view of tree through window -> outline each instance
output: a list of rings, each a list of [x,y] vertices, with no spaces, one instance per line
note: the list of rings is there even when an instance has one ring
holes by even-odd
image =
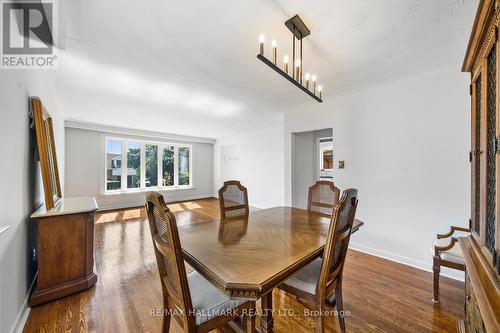
[[[106,151],[106,172],[105,187],[106,191],[114,191],[123,189],[156,188],[170,187],[191,186],[191,147],[186,145],[177,145],[156,143],[138,142],[130,142],[125,139],[111,139],[106,139],[105,147]],[[125,168],[127,169],[122,171],[122,161]],[[122,145],[125,149],[122,155]],[[122,177],[122,174],[127,177]]]
[[[179,185],[190,185],[189,183],[190,179],[189,166],[189,148],[185,147],[179,147]]]
[[[127,188],[140,188],[140,144],[130,143],[127,148]]]
[[[146,174],[145,183],[146,187],[154,187],[158,186],[158,146],[154,145],[145,145],[146,170]]]
[[[174,148],[173,146],[169,146],[165,148],[164,147],[163,154],[163,186],[170,186],[174,185]]]
[[[121,148],[122,146],[120,141],[108,140],[106,147],[106,190],[116,190],[121,188]]]

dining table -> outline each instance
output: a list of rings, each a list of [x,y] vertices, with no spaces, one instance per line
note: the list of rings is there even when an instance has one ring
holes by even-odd
[[[217,218],[178,227],[184,260],[214,285],[233,299],[261,299],[260,332],[272,332],[273,326],[272,290],[297,271],[318,257],[322,254],[331,220],[330,216],[293,207],[275,207],[266,209],[252,210],[247,217]],[[351,232],[355,232],[364,224],[355,218]]]

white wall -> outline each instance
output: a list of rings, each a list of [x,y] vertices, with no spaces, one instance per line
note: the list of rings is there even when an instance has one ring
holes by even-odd
[[[309,132],[295,133],[292,137],[292,183],[292,206],[305,209],[307,208],[308,192],[308,188],[314,183],[315,177],[314,160],[315,156],[314,149],[314,131],[307,131]]]
[[[280,206],[284,204],[284,164],[283,115],[279,114],[272,114],[261,118],[261,126],[253,126],[246,131],[231,136],[218,138],[214,150],[214,196],[217,196],[217,191],[222,185],[223,181],[221,173],[221,146],[228,145],[237,145],[239,154],[238,159],[238,165],[239,171],[232,170],[232,174],[239,174],[241,183],[248,188],[249,204],[254,207],[261,208],[266,208],[276,206]]]
[[[352,247],[425,269],[431,270],[430,242],[437,232],[447,231],[450,225],[467,225],[470,214],[470,172],[468,158],[470,131],[469,111],[468,76],[455,68],[446,68],[441,70],[388,83],[353,94],[337,98],[326,98],[324,103],[285,112],[285,198],[287,203],[291,203],[291,133],[333,126],[334,148],[334,160],[346,160],[345,170],[334,169],[334,182],[341,190],[352,186],[359,189],[359,205],[357,216],[367,224],[352,238]],[[455,276],[463,276],[455,272]]]
[[[39,96],[53,119],[54,131],[61,182],[64,185],[64,121],[60,106],[58,81],[53,72],[32,70],[2,70],[0,74],[0,142],[2,142],[2,154],[0,166],[0,183],[2,187],[0,194],[0,226],[11,225],[10,229],[0,235],[0,332],[11,332],[22,329],[28,313],[27,296],[36,271],[36,262],[32,260],[32,251],[35,247],[37,224],[28,217],[43,201],[43,191],[38,163],[34,158],[34,138],[30,136],[28,110],[29,112],[28,96]]]
[[[95,196],[100,209],[107,209],[142,205],[145,201],[145,196],[143,192],[108,194],[104,194],[104,139],[106,135],[118,137],[158,142],[187,143],[192,144],[192,167],[193,172],[192,179],[194,187],[189,189],[161,191],[167,202],[186,200],[211,197],[213,193],[213,144],[209,143],[187,142],[176,140],[168,140],[151,137],[142,137],[74,128],[66,128],[66,164],[68,172],[66,179],[66,193],[68,197],[85,196]]]
[[[227,145],[220,145],[220,172],[221,182],[227,181],[229,180],[240,179],[240,166],[239,162],[240,154],[240,148],[239,144],[231,144]]]

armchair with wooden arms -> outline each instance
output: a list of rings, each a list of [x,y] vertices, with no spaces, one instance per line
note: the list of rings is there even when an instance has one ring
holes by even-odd
[[[433,256],[433,302],[438,303],[439,301],[439,282],[441,266],[455,269],[465,271],[465,268],[463,256],[459,246],[457,237],[455,234],[456,231],[466,233],[470,233],[471,229],[463,227],[451,226],[450,231],[445,234],[437,234],[436,238],[431,245],[431,252]],[[466,236],[465,234],[460,237]]]

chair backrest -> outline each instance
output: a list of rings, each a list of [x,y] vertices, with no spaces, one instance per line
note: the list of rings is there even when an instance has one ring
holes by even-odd
[[[308,201],[308,211],[314,211],[332,216],[333,209],[339,200],[340,190],[335,186],[333,182],[329,181],[318,181],[309,188]]]
[[[218,192],[220,208],[221,218],[241,216],[248,216],[249,212],[248,197],[247,190],[239,181],[235,180],[231,180],[225,182]]]
[[[173,311],[183,310],[185,315],[183,319],[185,330],[190,327],[194,327],[196,322],[193,318],[192,304],[182,252],[175,216],[169,209],[165,203],[162,195],[157,192],[148,192],[146,195],[146,208],[157,262],[161,281],[165,307]]]
[[[327,296],[331,292],[330,288],[334,286],[334,282],[342,277],[342,273],[345,260],[358,201],[357,196],[358,191],[355,189],[349,189],[344,191],[342,197],[334,208],[333,213],[323,254],[323,261],[319,281],[317,287],[317,293],[325,293]]]

